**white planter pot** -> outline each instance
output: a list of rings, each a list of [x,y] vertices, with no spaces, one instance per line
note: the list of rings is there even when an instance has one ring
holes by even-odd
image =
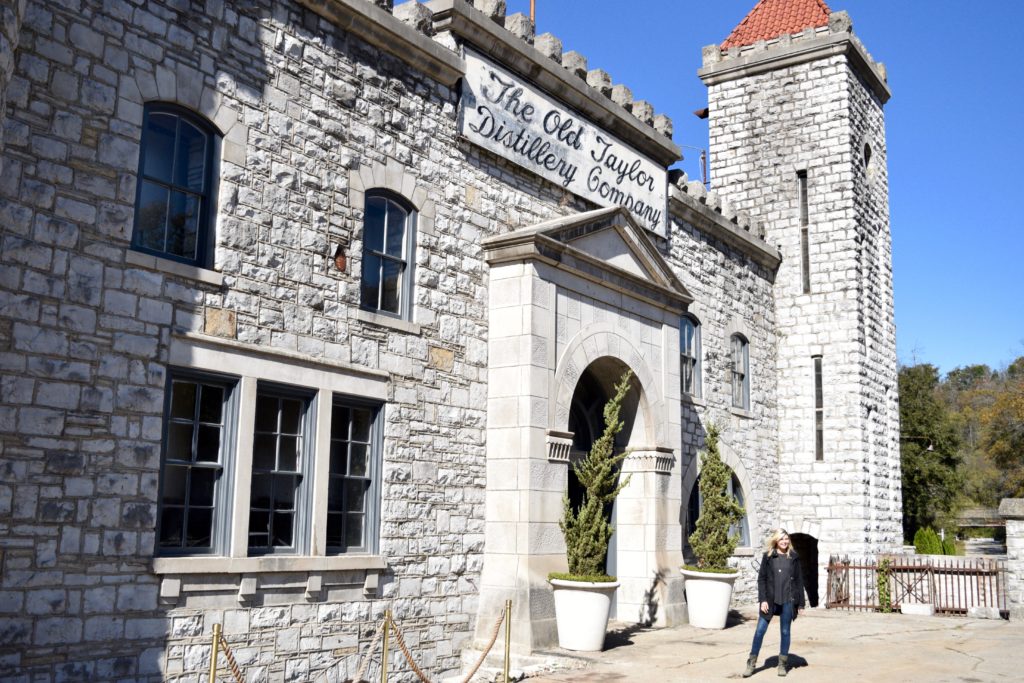
[[[684,586],[686,596],[689,624],[699,628],[714,629],[724,629],[730,607],[733,584],[738,577],[738,573],[724,574],[700,572],[680,569],[681,574],[685,577]]]
[[[578,651],[602,651],[609,618],[612,597],[620,582],[583,582],[549,579],[554,591],[554,597],[559,646],[564,649]]]

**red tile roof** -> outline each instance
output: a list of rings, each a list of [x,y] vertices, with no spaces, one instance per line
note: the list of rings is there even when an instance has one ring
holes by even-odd
[[[721,45],[722,49],[751,45],[760,40],[768,40],[787,34],[799,33],[807,28],[815,28],[827,25],[829,15],[831,11],[823,0],[760,0],[757,4]]]

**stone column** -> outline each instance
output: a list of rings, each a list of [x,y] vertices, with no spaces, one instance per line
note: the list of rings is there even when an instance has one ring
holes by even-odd
[[[1024,498],[1002,499],[999,508],[999,514],[1005,519],[1007,558],[1006,573],[1009,616],[1010,620],[1019,622],[1024,621]]]
[[[507,598],[513,601],[512,641],[514,654],[527,654],[536,649],[553,645],[557,640],[552,593],[546,582],[549,571],[566,571],[565,547],[558,523],[567,474],[566,463],[557,458],[549,459],[547,438],[549,390],[554,371],[555,285],[540,279],[532,263],[495,264],[490,271],[485,547],[475,644],[483,647]]]

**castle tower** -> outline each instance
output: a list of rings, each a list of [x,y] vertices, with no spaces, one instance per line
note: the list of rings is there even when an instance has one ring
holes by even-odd
[[[789,530],[802,554],[817,553],[819,568],[833,552],[868,554],[901,544],[901,506],[896,359],[885,137],[883,106],[890,97],[884,65],[874,62],[852,30],[851,18],[844,12],[832,12],[822,0],[761,0],[721,45],[704,47],[700,76],[708,87],[712,188],[737,211],[745,211],[765,226],[768,241],[784,255],[774,286],[779,342],[777,367],[780,491],[778,523]]]

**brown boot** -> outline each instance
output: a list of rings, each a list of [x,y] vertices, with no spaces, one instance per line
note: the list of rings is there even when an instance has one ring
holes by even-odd
[[[755,671],[757,655],[750,655],[748,658],[746,668],[742,675],[745,678],[749,677],[753,675]]]
[[[787,675],[788,671],[787,667],[788,663],[788,655],[780,655],[779,658],[778,669],[777,671],[778,675],[783,677]]]

